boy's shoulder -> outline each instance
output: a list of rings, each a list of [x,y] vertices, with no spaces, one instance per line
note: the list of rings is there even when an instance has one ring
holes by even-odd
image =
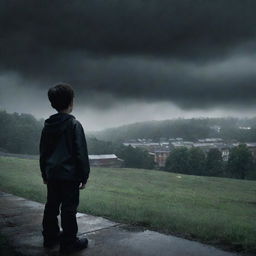
[[[74,118],[71,118],[72,123],[75,125],[77,125],[82,126],[81,122],[78,120],[73,116],[72,117]]]
[[[73,115],[73,119],[72,117],[71,120],[73,128],[82,129],[83,129],[83,126],[79,120],[77,120]]]

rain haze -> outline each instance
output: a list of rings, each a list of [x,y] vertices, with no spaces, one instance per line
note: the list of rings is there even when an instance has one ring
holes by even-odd
[[[170,256],[245,256],[256,255],[256,69],[256,0],[50,0],[0,0],[0,255],[70,255],[74,252],[87,249],[75,255]],[[74,101],[72,106],[73,92],[68,83],[74,90]]]
[[[105,128],[139,121],[169,119],[180,117],[193,117],[254,116],[256,85],[256,52],[255,48],[256,22],[255,14],[256,2],[251,0],[217,0],[213,1],[193,0],[164,0],[160,1],[152,0],[106,1],[102,0],[84,1],[47,1],[17,0],[15,1],[1,1],[0,6],[1,31],[0,46],[0,107],[9,112],[30,113],[39,118],[46,118],[55,112],[50,106],[47,97],[48,88],[61,81],[71,84],[75,90],[75,103],[73,113],[83,124],[87,130],[100,130]]]

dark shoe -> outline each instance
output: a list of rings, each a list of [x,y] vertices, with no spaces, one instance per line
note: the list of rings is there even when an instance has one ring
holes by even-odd
[[[66,245],[62,244],[60,244],[60,253],[63,254],[71,253],[82,250],[88,247],[88,239],[86,238],[80,238],[82,239],[77,238],[75,242],[71,244]]]
[[[57,237],[54,237],[50,238],[44,237],[44,241],[43,244],[44,248],[48,248],[48,249],[52,248],[58,244],[59,244],[62,233],[63,232],[60,232]]]

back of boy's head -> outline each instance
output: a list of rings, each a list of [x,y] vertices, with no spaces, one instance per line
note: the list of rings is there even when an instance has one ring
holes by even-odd
[[[51,87],[48,91],[48,98],[51,103],[51,106],[57,110],[57,111],[61,111],[67,109],[69,105],[73,102],[74,94],[73,88],[68,84],[62,83],[61,83]]]

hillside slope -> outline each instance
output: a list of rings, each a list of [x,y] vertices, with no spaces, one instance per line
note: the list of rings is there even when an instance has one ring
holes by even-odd
[[[256,118],[247,119],[229,118],[194,118],[190,119],[176,119],[156,121],[152,121],[140,122],[102,130],[97,132],[91,132],[90,135],[102,140],[117,142],[122,142],[129,139],[144,138],[149,138],[158,141],[160,137],[171,138],[181,137],[186,140],[195,140],[200,138],[217,137],[227,140],[231,140],[235,139],[242,142],[252,141],[256,141]],[[217,125],[221,128],[219,132],[212,128]],[[239,126],[248,126],[252,129],[240,129]]]
[[[81,192],[80,211],[96,215],[104,216],[117,221],[139,225],[164,232],[223,246],[227,245],[231,249],[256,252],[256,224],[255,220],[256,212],[255,192],[256,182],[223,178],[219,178],[192,176],[156,171],[136,169],[118,168],[92,168],[90,178],[85,190]],[[45,201],[46,188],[41,179],[37,160],[21,159],[10,157],[0,157],[0,186],[1,190],[42,202]]]

